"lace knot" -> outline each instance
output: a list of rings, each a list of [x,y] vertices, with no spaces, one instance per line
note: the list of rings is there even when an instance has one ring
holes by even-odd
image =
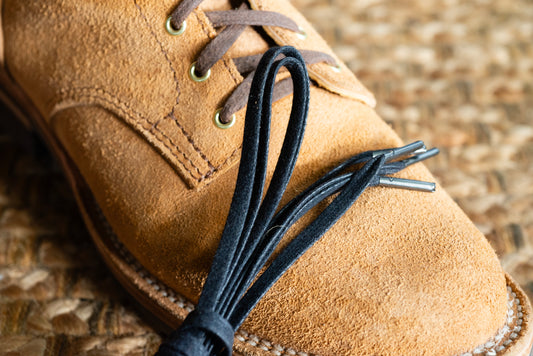
[[[203,356],[212,354],[214,350],[218,355],[231,356],[234,334],[234,329],[228,321],[218,313],[210,311],[203,311],[195,310],[190,313],[181,325],[160,348],[156,356]]]

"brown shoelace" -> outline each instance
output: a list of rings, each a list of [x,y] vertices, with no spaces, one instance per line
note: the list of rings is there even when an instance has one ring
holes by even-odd
[[[195,65],[195,72],[198,77],[204,77],[209,71],[225,54],[240,36],[247,26],[274,26],[283,28],[301,34],[301,28],[291,19],[284,15],[275,12],[251,10],[247,4],[243,2],[238,8],[234,10],[205,12],[215,29],[223,28],[214,39],[210,41],[197,58]],[[221,111],[219,120],[223,125],[231,122],[233,114],[245,107],[254,74],[262,54],[248,56],[235,58],[234,62],[238,70],[244,78],[240,85],[236,88],[226,101]],[[183,0],[174,10],[171,15],[171,25],[176,29],[180,29],[190,14],[204,0]],[[307,65],[324,62],[333,66],[337,65],[335,59],[326,53],[304,49],[301,53]],[[277,82],[273,100],[276,101],[292,93],[293,91],[292,81],[288,78]]]

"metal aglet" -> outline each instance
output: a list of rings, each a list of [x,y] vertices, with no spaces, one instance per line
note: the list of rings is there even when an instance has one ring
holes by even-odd
[[[380,155],[385,155],[387,162],[397,158],[405,155],[412,154],[420,150],[424,150],[426,145],[421,141],[416,141],[405,146],[397,148],[374,151],[372,157],[376,157]]]
[[[425,153],[428,151],[426,147],[424,147],[422,148],[417,150],[412,153],[413,155],[417,155]]]
[[[405,159],[400,162],[404,163],[406,167],[410,166],[411,165],[422,161],[430,158],[437,155],[440,151],[440,150],[436,148],[431,149],[424,152],[411,157]]]
[[[434,192],[436,189],[436,183],[414,180],[406,179],[389,177],[385,176],[381,176],[379,179],[379,185],[381,186],[412,190],[427,192]]]

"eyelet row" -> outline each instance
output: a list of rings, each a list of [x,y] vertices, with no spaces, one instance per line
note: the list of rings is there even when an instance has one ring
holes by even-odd
[[[178,36],[182,35],[185,31],[187,27],[187,22],[185,21],[181,24],[180,28],[176,29],[172,23],[172,16],[169,16],[166,21],[165,26],[166,30],[170,35],[174,36]],[[196,71],[196,62],[191,64],[189,71],[189,76],[193,81],[198,82],[204,82],[210,77],[211,73],[211,68],[202,76],[198,75]],[[216,126],[222,129],[227,129],[233,126],[236,120],[235,114],[233,114],[230,122],[226,123],[222,123],[220,120],[220,113],[222,109],[220,109],[215,112],[213,120]],[[295,35],[302,41],[306,39],[308,35],[304,28],[298,26],[299,30]],[[330,65],[333,71],[337,72],[337,73],[341,71],[341,68],[339,64],[334,66]]]

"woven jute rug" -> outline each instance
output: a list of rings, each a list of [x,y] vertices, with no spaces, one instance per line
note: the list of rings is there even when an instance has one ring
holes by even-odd
[[[395,1],[363,0],[294,0],[294,4],[301,9],[356,74],[377,96],[379,113],[393,126],[405,141],[421,139],[442,149],[442,154],[428,162],[430,170],[487,237],[501,259],[501,263],[533,298],[533,2],[529,0],[488,1],[430,0]],[[0,355],[152,355],[161,339],[135,307],[107,270],[94,248],[77,212],[73,198],[61,173],[42,145],[11,123],[14,119],[6,109],[0,109]]]

